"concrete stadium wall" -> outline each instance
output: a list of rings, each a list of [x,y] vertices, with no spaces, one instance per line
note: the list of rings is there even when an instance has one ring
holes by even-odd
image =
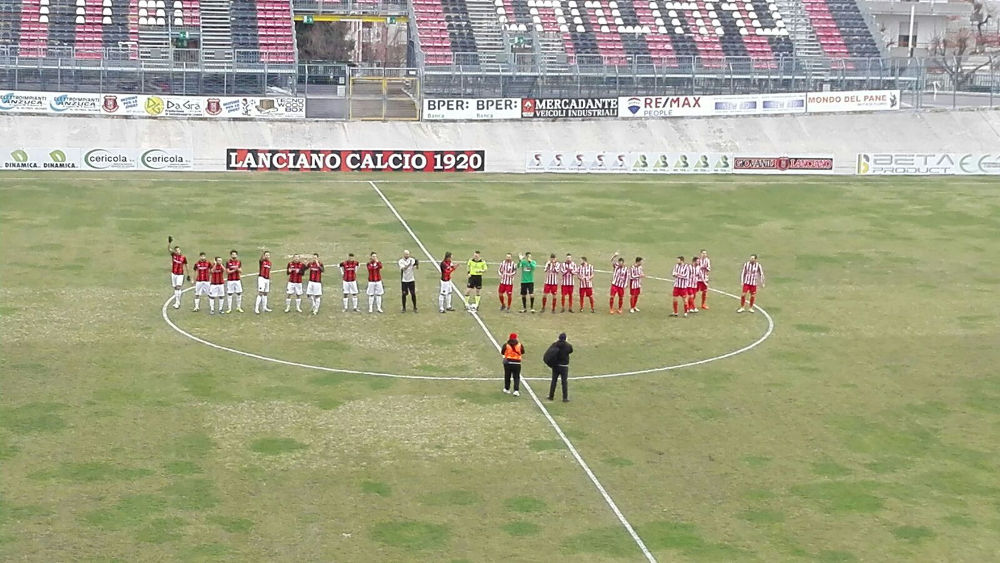
[[[996,152],[1000,147],[1000,110],[943,111],[707,118],[677,118],[653,120],[548,121],[536,120],[493,122],[350,122],[322,121],[286,122],[212,121],[30,116],[0,116],[1,147],[127,148],[194,148],[196,165],[203,169],[223,169],[226,148],[399,149],[437,150],[485,149],[488,172],[524,172],[526,152],[535,150],[598,151],[663,151],[731,153],[746,156],[834,155],[837,173],[853,173],[857,152]]]

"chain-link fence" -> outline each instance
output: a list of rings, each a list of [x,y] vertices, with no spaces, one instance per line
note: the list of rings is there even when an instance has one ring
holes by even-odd
[[[514,56],[506,62],[483,63],[478,55],[455,54],[451,64],[426,66],[422,69],[355,68],[333,63],[271,64],[260,62],[259,53],[234,51],[221,59],[195,50],[171,49],[137,59],[129,46],[108,50],[100,60],[77,58],[72,48],[50,48],[43,58],[20,58],[18,48],[0,45],[0,89],[75,92],[161,93],[199,95],[244,95],[289,94],[307,97],[307,117],[342,119],[418,119],[422,97],[530,97],[534,98],[747,93],[900,89],[902,108],[1000,107],[1000,56],[865,59],[787,58],[765,61],[741,57],[712,58],[678,57],[668,62],[638,55],[612,60],[582,54],[557,63],[539,60],[536,54]]]

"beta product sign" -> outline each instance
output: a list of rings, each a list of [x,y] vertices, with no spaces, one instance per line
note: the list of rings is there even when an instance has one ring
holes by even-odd
[[[812,113],[865,111],[886,111],[899,109],[900,90],[867,90],[865,91],[821,92],[810,92],[807,96],[807,112]]]
[[[1000,175],[1000,152],[993,153],[858,153],[857,170],[858,175]]]
[[[526,118],[587,118],[618,117],[618,98],[523,98],[521,102],[521,117]]]
[[[735,156],[733,160],[733,173],[757,173],[770,174],[777,173],[800,174],[827,174],[832,173],[835,159],[831,156],[798,156],[794,157],[784,156],[777,157],[765,156]]]
[[[424,98],[422,116],[423,120],[494,120],[521,119],[521,98],[486,98],[476,99],[454,98]]]
[[[226,170],[271,171],[368,172],[373,171],[424,172],[483,172],[485,165],[485,151],[475,150],[416,151],[410,150],[335,150],[313,149],[226,149]]]
[[[531,151],[526,154],[526,172],[586,173],[674,174],[716,174],[732,172],[732,156],[718,153],[637,152],[590,151]]]

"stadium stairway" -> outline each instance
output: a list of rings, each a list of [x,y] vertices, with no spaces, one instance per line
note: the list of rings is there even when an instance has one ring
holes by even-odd
[[[824,53],[814,28],[801,0],[774,0],[784,18],[794,47],[794,55],[808,61],[803,65],[813,71],[827,66]]]
[[[492,0],[465,0],[468,11],[468,17],[475,37],[475,41],[480,53],[480,62],[494,64],[499,62],[498,54],[505,51],[503,39]]]
[[[201,45],[204,67],[209,68],[216,66],[226,66],[232,62],[232,54],[233,44],[230,5],[234,11],[239,9],[243,5],[249,4],[253,10],[254,2],[248,2],[244,0],[201,0]]]

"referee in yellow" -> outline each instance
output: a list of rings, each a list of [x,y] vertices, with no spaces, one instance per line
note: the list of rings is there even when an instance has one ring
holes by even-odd
[[[469,273],[465,295],[467,303],[467,309],[471,312],[477,311],[480,301],[480,294],[483,283],[483,274],[487,271],[488,267],[486,261],[482,258],[479,250],[476,250],[467,263],[468,275]],[[474,289],[475,294],[470,299],[470,295]]]

